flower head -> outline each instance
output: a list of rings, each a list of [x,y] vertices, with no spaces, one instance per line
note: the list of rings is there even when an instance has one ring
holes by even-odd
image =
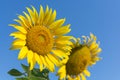
[[[19,24],[10,24],[11,27],[12,25],[15,29],[19,30],[18,31],[11,33],[10,36],[14,36],[15,40],[14,40],[10,49],[14,50],[16,49],[20,49],[19,56],[18,54],[18,59],[22,59],[27,58],[27,60],[30,65],[30,69],[31,71],[36,63],[37,62],[40,66],[40,68],[41,72],[44,68],[48,68],[51,71],[53,72],[54,70],[54,63],[57,67],[59,65],[59,61],[63,59],[64,57],[68,57],[67,55],[70,53],[66,52],[72,48],[68,45],[72,45],[72,42],[68,40],[72,39],[71,38],[71,36],[66,36],[64,35],[70,32],[70,24],[66,25],[63,25],[65,21],[65,19],[62,19],[56,20],[56,10],[52,11],[52,9],[47,6],[45,12],[42,6],[40,6],[40,12],[38,13],[36,9],[32,6],[32,9],[31,9],[27,7],[27,9],[28,13],[24,12],[23,11],[24,15],[18,15],[18,18],[20,19],[15,19],[15,21]]]
[[[65,59],[61,62],[64,63],[60,68],[58,71],[57,76],[58,74],[60,79],[67,78],[69,79],[67,80],[86,80],[86,77],[84,76],[90,76],[90,72],[86,69],[90,66],[94,64],[101,59],[98,57],[98,53],[101,52],[101,48],[99,48],[99,44],[97,43],[96,42],[96,38],[97,40],[96,36],[95,36],[92,34],[90,34],[90,37],[82,36],[83,37],[83,41],[80,41],[79,37],[78,39],[75,39],[75,43],[73,44],[72,49],[70,53],[71,53],[69,57],[69,59]]]

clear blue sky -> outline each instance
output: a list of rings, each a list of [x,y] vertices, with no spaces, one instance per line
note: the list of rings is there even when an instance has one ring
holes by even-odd
[[[22,61],[17,60],[17,56],[19,51],[13,51],[9,50],[11,43],[13,40],[13,38],[8,36],[10,35],[9,34],[14,31],[16,30],[11,27],[7,25],[13,22],[14,24],[13,19],[17,18],[17,14],[22,14],[23,9],[25,11],[26,11],[25,7],[30,7],[30,5],[32,5],[36,7],[38,10],[39,6],[39,5],[43,5],[45,9],[46,4],[47,5],[52,8],[57,10],[57,19],[62,18],[66,18],[66,24],[70,22],[71,26],[72,31],[68,34],[71,35],[72,35],[76,37],[79,37],[83,35],[89,35],[90,32],[94,33],[97,36],[101,43],[100,48],[101,46],[103,50],[101,54],[100,55],[103,59],[97,63],[97,64],[90,68],[91,75],[92,76],[86,79],[89,80],[120,80],[120,0],[1,0],[0,3],[0,49],[1,47],[0,52],[0,80],[14,80],[14,77],[11,76],[6,73],[12,68],[16,68],[20,70],[22,70],[20,66],[21,63],[26,63],[26,60],[20,60]],[[50,75],[50,79],[53,80],[57,80],[57,78],[52,72]]]

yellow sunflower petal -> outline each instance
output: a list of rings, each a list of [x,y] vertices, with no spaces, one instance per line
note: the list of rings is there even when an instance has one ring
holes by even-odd
[[[45,19],[45,17],[46,19],[49,12],[49,8],[47,4],[46,9],[46,10],[44,14],[44,19]],[[44,20],[44,21],[45,21],[45,20]]]
[[[30,63],[30,70],[32,70],[33,69],[36,62],[35,55],[33,52],[33,57]]]
[[[32,25],[32,22],[30,16],[25,12],[23,12],[26,17],[28,21],[30,26],[29,27],[33,26]]]
[[[80,77],[80,75],[78,75],[76,80],[81,80]]]
[[[96,36],[94,34],[90,33],[90,38],[94,40],[97,40]]]
[[[88,43],[87,42],[87,37],[86,36],[82,36],[84,44]]]
[[[10,50],[13,50],[20,49],[24,46],[22,45],[12,45],[10,48]]]
[[[90,72],[89,71],[85,69],[84,72],[85,75],[89,77],[90,77]]]
[[[52,22],[53,24],[53,22],[56,18],[56,10],[54,10],[50,17],[50,18],[47,24],[50,25]]]
[[[32,60],[29,62],[30,66],[30,70],[32,70],[34,68],[34,64]]]
[[[34,66],[36,63],[36,59],[35,54],[37,53],[33,52],[33,62]]]
[[[54,50],[51,51],[57,56],[61,58],[66,57],[64,58],[69,57],[65,54],[66,53],[58,49]]]
[[[60,44],[66,45],[70,45],[74,44],[70,41],[57,41],[56,44],[60,45],[58,44],[62,45]]]
[[[93,49],[95,49],[99,47],[99,46],[100,45],[96,44],[95,40],[94,42],[92,42],[89,48],[92,50]]]
[[[59,66],[59,61],[51,54],[47,54],[47,55],[49,59],[50,61],[51,59],[51,63],[52,62],[57,66]]]
[[[94,63],[95,62],[100,60],[100,57],[95,56],[97,57],[93,58]]]
[[[39,55],[39,56],[43,63],[44,64],[44,68],[47,67],[48,68],[49,67],[45,60],[45,58],[41,55]]]
[[[24,16],[20,15],[18,17],[21,21],[22,23],[23,21],[24,26],[22,27],[27,28],[30,26],[30,25],[28,21]]]
[[[58,38],[56,38],[56,41],[67,41],[73,38],[73,36],[58,36]]]
[[[66,58],[62,59],[62,61],[60,61],[60,66],[62,66],[66,64],[69,58]]]
[[[60,19],[56,21],[51,24],[50,24],[49,28],[55,30],[57,29],[55,28],[58,28],[63,25],[63,24],[65,21],[65,19]]]
[[[26,39],[26,36],[20,32],[14,32],[10,34],[10,36],[14,36],[14,38],[18,38],[24,40]]]
[[[28,48],[25,46],[20,50],[18,57],[18,59],[23,59],[27,57]]]
[[[65,66],[64,64],[62,67],[61,66],[57,73],[57,75],[58,75],[65,74],[61,76],[66,76],[65,73],[66,75]]]
[[[40,10],[38,20],[38,21],[41,25],[43,23],[44,15],[44,11],[42,6],[40,6]]]
[[[19,39],[17,39],[13,41],[12,44],[13,45],[19,45],[24,46],[26,43],[26,41]]]
[[[52,71],[50,72],[54,72],[54,64],[49,60],[47,56],[44,56],[46,61],[49,66],[49,69]]]
[[[68,25],[61,27],[55,30],[54,33],[56,35],[62,35],[67,33],[71,31],[71,29],[69,29],[70,25],[69,23]]]
[[[86,80],[86,77],[82,74],[80,74],[82,80]]]
[[[19,26],[15,24],[11,24],[8,26],[13,26],[13,27],[21,32],[26,34],[28,32],[21,26]]]
[[[38,13],[34,6],[32,6],[33,11],[34,15],[35,25],[38,19]]]
[[[72,77],[68,75],[68,80],[74,80],[74,78],[70,78]]]
[[[18,25],[20,25],[26,29],[28,28],[26,26],[23,22],[23,21],[16,19],[13,20],[18,23],[20,24]]]
[[[92,52],[95,54],[99,53],[103,50],[100,48],[98,49]]]
[[[32,60],[33,56],[33,53],[30,49],[27,54],[27,60],[29,64]]]
[[[63,47],[62,49],[66,50],[71,51],[72,47],[68,46]],[[69,51],[68,54],[70,53]]]
[[[66,73],[62,73],[60,76],[60,80],[66,80],[65,77],[66,77]]]
[[[49,11],[49,9],[48,5],[46,6],[45,17],[46,15]]]
[[[32,21],[35,26],[36,23],[35,17],[34,13],[30,8],[26,7],[26,9],[27,9]]]
[[[44,70],[43,69],[43,64],[41,59],[37,53],[35,53],[35,57],[37,62],[40,66],[40,71]]]
[[[49,22],[50,17],[52,13],[52,9],[49,10],[48,6],[47,6],[44,19],[43,24],[46,24],[48,27],[47,23]]]

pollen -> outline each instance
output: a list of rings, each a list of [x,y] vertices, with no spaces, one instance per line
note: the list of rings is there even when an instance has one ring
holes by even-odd
[[[31,28],[28,30],[27,36],[26,34],[27,39],[26,37],[26,43],[27,41],[26,45],[29,49],[35,52],[40,55],[45,55],[50,52],[53,46],[53,39],[54,41],[52,33],[50,31],[47,27],[43,26],[35,26]]]

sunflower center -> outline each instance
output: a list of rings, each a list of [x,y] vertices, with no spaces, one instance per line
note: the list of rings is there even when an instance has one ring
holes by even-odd
[[[35,52],[40,55],[44,55],[50,52],[53,46],[53,43],[54,39],[53,41],[53,36],[50,31],[49,29],[44,26],[35,26],[31,28],[30,29],[27,34],[26,42],[26,46],[31,50],[34,52]]]
[[[83,72],[87,67],[89,63],[91,58],[89,49],[85,46],[83,47],[77,47],[73,49],[71,53],[72,53],[69,58],[68,63],[67,61],[66,68],[67,74],[72,75],[77,75]]]
[[[44,42],[45,41],[45,37],[41,35],[39,36],[40,42]]]

